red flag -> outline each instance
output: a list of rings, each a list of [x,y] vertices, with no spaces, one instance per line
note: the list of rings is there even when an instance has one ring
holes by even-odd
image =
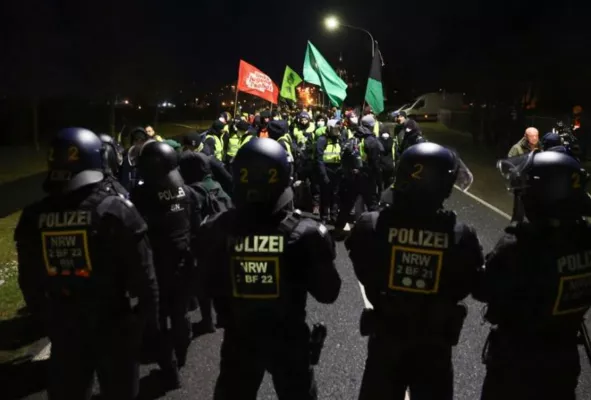
[[[268,76],[255,67],[241,60],[240,61],[238,83],[237,90],[262,98],[274,104],[278,102],[279,89]]]

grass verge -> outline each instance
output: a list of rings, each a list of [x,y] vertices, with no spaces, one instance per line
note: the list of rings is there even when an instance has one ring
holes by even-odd
[[[39,330],[35,328],[30,316],[18,314],[25,304],[18,283],[16,252],[13,239],[13,232],[20,216],[20,211],[0,220],[0,283],[0,338],[0,364],[8,363],[25,358],[28,354],[30,349],[39,339]]]
[[[46,158],[47,150],[44,146],[38,151],[31,147],[25,146],[7,146],[5,147],[0,147],[0,185],[43,172],[47,170]],[[184,121],[182,122],[161,124],[158,128],[158,133],[165,138],[170,138],[183,135],[193,130],[205,130],[211,125],[211,121]]]
[[[0,147],[0,185],[6,183],[45,171],[47,167],[46,162],[46,149],[42,148],[38,151],[31,147],[19,146],[9,146],[5,147]]]
[[[158,127],[158,134],[167,139],[185,135],[190,132],[195,130],[199,132],[205,130],[211,126],[211,121],[182,121],[184,122],[167,123],[163,124]]]
[[[17,282],[17,271],[16,252],[13,239],[13,233],[20,216],[20,211],[7,217],[0,219],[0,282],[4,282],[0,287],[0,321],[13,318],[16,314],[18,309],[24,306],[24,302]]]

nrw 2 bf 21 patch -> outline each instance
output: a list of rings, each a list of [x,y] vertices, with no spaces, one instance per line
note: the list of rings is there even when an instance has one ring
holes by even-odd
[[[232,274],[233,296],[238,298],[253,299],[275,299],[279,297],[280,293],[279,285],[280,273],[280,268],[279,257],[247,256],[236,256],[232,258]]]
[[[438,293],[440,276],[443,258],[443,251],[420,249],[411,247],[397,246],[392,246],[391,262],[388,287],[392,290],[428,294],[434,294]]]

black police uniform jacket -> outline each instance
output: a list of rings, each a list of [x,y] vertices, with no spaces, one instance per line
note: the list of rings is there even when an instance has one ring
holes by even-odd
[[[545,226],[542,230],[528,223],[515,224],[507,228],[505,235],[501,238],[492,252],[487,256],[479,290],[474,293],[474,298],[487,303],[486,319],[499,327],[497,331],[506,333],[518,339],[527,338],[528,343],[537,338],[554,338],[545,341],[546,344],[558,344],[560,337],[572,343],[576,338],[581,320],[591,305],[591,227],[583,220],[572,225],[554,228]]]
[[[96,322],[86,327],[113,323],[120,316],[130,312],[129,296],[138,297],[145,317],[151,322],[156,320],[158,293],[150,246],[146,234],[147,226],[133,205],[128,201],[105,189],[105,185],[101,183],[85,187],[63,197],[48,197],[24,209],[15,231],[19,268],[19,284],[28,307],[35,315],[47,318],[48,323],[54,325],[59,324],[57,315],[62,315]]]
[[[368,299],[373,305],[380,323],[379,327],[382,331],[405,338],[430,337],[441,337],[449,344],[457,343],[466,309],[458,308],[457,303],[469,295],[475,287],[483,261],[482,249],[473,229],[457,221],[454,212],[442,211],[421,213],[387,208],[379,212],[364,213],[357,222],[346,244],[358,279],[364,286]]]
[[[154,262],[159,283],[163,291],[170,287],[176,278],[181,278],[190,273],[194,266],[190,244],[200,222],[199,215],[196,211],[197,207],[196,195],[192,189],[187,185],[170,182],[170,183],[138,185],[131,193],[131,199],[148,224],[148,232],[154,255]]]
[[[295,214],[282,213],[270,221],[253,224],[245,224],[238,210],[233,209],[223,213],[204,223],[199,232],[199,241],[204,247],[197,262],[204,264],[206,285],[215,302],[218,313],[218,322],[227,329],[263,331],[277,327],[289,330],[289,326],[300,326],[305,324],[307,292],[321,303],[331,303],[335,301],[340,290],[341,280],[334,266],[335,251],[332,239],[324,226],[310,219],[301,219]]]

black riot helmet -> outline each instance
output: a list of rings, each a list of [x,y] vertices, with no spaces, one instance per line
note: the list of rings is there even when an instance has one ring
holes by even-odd
[[[232,163],[233,181],[234,185],[233,192],[233,199],[237,209],[252,210],[255,215],[271,215],[280,210],[292,200],[294,194],[289,187],[290,177],[290,167],[287,154],[283,147],[274,140],[266,138],[253,138],[239,149]]]
[[[412,146],[405,150],[401,156],[394,186],[395,197],[395,203],[430,209],[436,209],[440,207],[445,199],[449,197],[455,183],[463,192],[468,190],[473,180],[472,174],[462,161],[453,151],[434,143],[421,143]]]
[[[65,194],[76,190],[82,187],[100,182],[104,179],[103,169],[102,142],[96,134],[89,130],[82,128],[69,128],[59,131],[52,141],[49,150],[48,159],[48,175],[44,185],[44,190],[51,194]]]
[[[99,134],[98,136],[102,143],[103,153],[103,166],[105,173],[116,176],[123,161],[122,150],[121,146],[109,135],[105,134]]]
[[[567,220],[591,215],[591,200],[586,190],[589,179],[589,175],[582,167],[578,160],[566,153],[557,151],[535,151],[528,154],[499,161],[496,165],[508,183],[508,189],[514,192],[521,198],[525,210],[525,214],[530,221],[548,219]]]
[[[178,186],[184,183],[178,169],[178,153],[169,145],[163,142],[152,141],[145,143],[141,150],[138,159],[137,167],[141,177],[146,184],[152,184],[171,185]]]

